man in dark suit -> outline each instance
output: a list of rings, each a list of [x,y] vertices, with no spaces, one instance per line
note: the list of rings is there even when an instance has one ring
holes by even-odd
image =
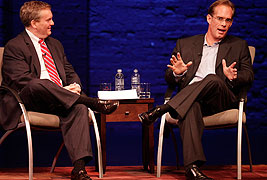
[[[89,124],[88,107],[95,111],[108,114],[112,113],[118,106],[118,101],[102,101],[96,98],[87,97],[82,91],[80,79],[66,58],[62,44],[56,39],[49,37],[51,33],[51,28],[54,24],[52,17],[51,6],[45,2],[37,1],[31,1],[24,3],[20,10],[20,18],[25,27],[24,31],[6,44],[4,52],[2,73],[3,77],[2,85],[9,86],[18,92],[28,110],[54,114],[58,115],[60,119],[60,125],[65,145],[74,166],[71,175],[71,180],[87,180],[91,179],[85,170],[85,164],[92,159],[92,150],[89,129]],[[1,91],[0,96],[0,125],[5,129],[12,129],[17,126],[21,112],[13,108],[19,108],[13,97]]]
[[[178,124],[180,129],[181,138],[183,143],[183,153],[186,179],[212,179],[203,174],[198,168],[205,163],[206,159],[203,150],[201,139],[203,133],[204,125],[202,116],[211,115],[236,106],[238,102],[238,96],[241,88],[250,86],[254,78],[252,67],[251,59],[246,41],[233,36],[227,35],[227,33],[232,24],[235,11],[234,4],[228,0],[218,0],[209,7],[207,18],[208,25],[208,32],[204,35],[198,35],[178,40],[173,52],[165,76],[166,81],[171,85],[178,85],[180,91],[166,104],[158,106],[147,112],[138,115],[143,124],[149,125],[165,113],[169,112],[171,116],[179,120]]]

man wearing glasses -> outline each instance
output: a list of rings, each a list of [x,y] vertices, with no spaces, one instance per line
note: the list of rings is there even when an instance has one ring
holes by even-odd
[[[206,35],[198,35],[178,40],[176,46],[173,51],[165,76],[167,83],[173,85],[179,86],[179,92],[166,104],[158,106],[147,112],[138,115],[143,124],[149,125],[165,113],[169,112],[172,117],[179,120],[178,123],[183,144],[183,154],[186,178],[192,180],[204,179],[208,180],[212,179],[203,174],[198,168],[206,162],[201,140],[204,128],[203,116],[211,115],[225,110],[230,108],[237,107],[238,101],[238,97],[241,87],[251,85],[254,77],[248,46],[246,41],[233,36],[227,35],[227,33],[232,24],[235,11],[234,4],[228,0],[217,0],[208,8],[208,14],[206,18],[209,25]]]

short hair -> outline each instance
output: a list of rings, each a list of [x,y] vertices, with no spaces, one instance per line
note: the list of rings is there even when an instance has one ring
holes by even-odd
[[[231,7],[233,12],[232,18],[234,17],[235,13],[235,5],[229,0],[218,0],[216,1],[210,5],[210,7],[208,9],[208,14],[213,15],[215,7],[220,6],[218,5],[223,5]]]
[[[25,27],[29,27],[31,25],[31,21],[33,20],[38,21],[40,18],[40,11],[46,9],[50,9],[51,11],[51,5],[45,2],[39,1],[29,1],[24,3],[20,10],[20,18],[22,23]]]

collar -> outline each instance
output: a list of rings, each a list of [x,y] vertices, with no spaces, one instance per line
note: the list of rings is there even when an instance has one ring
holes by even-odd
[[[203,47],[204,46],[210,47],[215,46],[220,44],[222,40],[219,41],[214,43],[213,45],[208,45],[206,38],[207,34],[205,34],[204,41]]]
[[[26,31],[32,41],[35,42],[39,43],[39,40],[41,40],[26,28],[25,29]]]

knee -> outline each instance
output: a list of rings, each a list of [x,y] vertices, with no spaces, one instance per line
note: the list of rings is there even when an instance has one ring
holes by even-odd
[[[224,86],[225,84],[222,79],[218,76],[214,74],[210,74],[206,76],[204,80],[205,82],[206,80],[208,84],[212,86],[217,87],[219,88]]]
[[[204,78],[207,79],[209,81],[217,81],[221,80],[221,78],[215,74],[209,74]]]

